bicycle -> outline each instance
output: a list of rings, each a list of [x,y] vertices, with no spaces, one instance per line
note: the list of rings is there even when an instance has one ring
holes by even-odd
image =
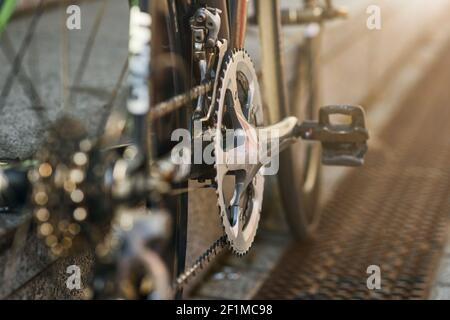
[[[127,104],[128,122],[114,114],[106,123],[103,137],[96,139],[88,138],[82,124],[72,118],[64,117],[53,126],[46,145],[36,153],[37,161],[30,166],[4,169],[0,175],[0,208],[27,204],[33,209],[39,232],[55,256],[68,255],[80,240],[95,248],[98,260],[93,298],[169,299],[186,284],[221,248],[228,247],[235,255],[243,256],[251,249],[257,231],[263,198],[264,172],[272,160],[280,154],[280,187],[287,220],[295,236],[304,239],[312,236],[319,222],[317,202],[320,185],[320,158],[327,165],[361,166],[366,153],[368,136],[363,108],[350,106],[331,106],[318,109],[317,49],[322,22],[345,15],[329,2],[306,0],[303,9],[280,12],[279,1],[262,1],[255,4],[257,16],[249,22],[260,22],[264,69],[262,74],[265,96],[261,97],[258,76],[250,56],[244,49],[247,20],[247,1],[205,0],[134,1],[130,3],[130,56],[128,64],[130,93]],[[187,190],[188,180],[196,180],[216,190],[220,217],[224,233],[197,261],[191,268],[185,269],[186,238],[186,193],[169,202],[173,190]],[[295,86],[306,91],[308,98],[290,98],[294,103],[288,103],[281,48],[281,24],[300,23],[315,26],[317,31],[310,36],[306,62],[306,86],[301,81]],[[186,128],[190,134],[189,144],[181,147],[169,139],[173,129]],[[309,145],[288,149],[299,139],[322,142],[322,157],[319,147]],[[195,150],[199,145],[202,155],[208,149],[213,162],[197,159]],[[14,60],[13,74],[20,74],[20,53]],[[346,123],[333,123],[335,114],[349,117]],[[296,165],[298,154],[305,155],[300,167]],[[43,13],[41,0],[35,18]],[[88,47],[83,54],[84,60],[91,53]],[[124,139],[124,132],[131,132],[131,139]],[[178,156],[186,161],[174,162],[174,155]],[[269,120],[265,120],[264,107],[268,110]],[[75,78],[81,80],[83,70]],[[244,161],[235,161],[238,154]]]

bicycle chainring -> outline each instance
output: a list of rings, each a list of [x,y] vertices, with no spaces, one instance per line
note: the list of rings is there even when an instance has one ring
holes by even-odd
[[[264,185],[264,177],[260,170],[246,189],[242,191],[242,182],[246,174],[239,170],[234,171],[228,164],[228,160],[223,161],[226,148],[230,148],[228,138],[230,137],[228,133],[224,135],[228,130],[232,130],[232,148],[236,148],[236,139],[242,141],[250,139],[238,118],[244,116],[247,122],[256,127],[263,125],[263,111],[259,85],[253,62],[247,52],[243,50],[233,50],[225,60],[221,73],[217,96],[217,118],[215,142],[217,196],[221,220],[229,245],[235,255],[244,256],[252,246],[258,227],[263,197]],[[238,201],[236,195],[240,195]],[[243,159],[234,159],[238,161]]]

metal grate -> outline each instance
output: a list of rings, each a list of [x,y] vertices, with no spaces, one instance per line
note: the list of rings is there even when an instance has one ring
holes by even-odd
[[[399,112],[378,139],[373,139],[370,153],[365,167],[352,172],[345,180],[338,191],[324,209],[323,222],[315,240],[309,244],[294,244],[289,248],[255,298],[260,299],[419,299],[428,298],[432,277],[443,249],[447,235],[450,209],[450,90],[448,90],[450,63],[446,58],[444,67],[441,60],[403,103]],[[382,290],[377,291],[368,290],[366,282],[368,277],[366,270],[371,264],[381,267]]]

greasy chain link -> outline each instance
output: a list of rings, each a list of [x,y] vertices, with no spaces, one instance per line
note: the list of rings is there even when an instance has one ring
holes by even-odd
[[[213,89],[213,82],[211,81],[192,88],[189,92],[178,95],[166,101],[160,103],[155,106],[150,112],[150,119],[154,120],[158,119],[167,115],[185,106],[190,102],[195,99],[203,95],[205,95]]]
[[[209,249],[204,252],[189,269],[186,270],[183,274],[179,275],[173,285],[174,290],[179,290],[183,288],[183,286],[187,284],[190,280],[196,276],[198,271],[205,268],[207,264],[211,262],[211,259],[219,254],[224,249],[228,246],[228,239],[225,234],[212,244]]]

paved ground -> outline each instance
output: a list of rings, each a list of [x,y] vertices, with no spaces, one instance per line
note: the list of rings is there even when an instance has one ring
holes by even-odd
[[[34,29],[34,36],[29,49],[23,60],[23,75],[30,79],[41,101],[31,101],[25,79],[15,81],[1,111],[0,142],[0,159],[13,159],[29,157],[40,145],[44,138],[47,126],[66,112],[77,115],[84,123],[91,134],[95,134],[101,125],[102,116],[107,110],[106,106],[128,55],[128,27],[127,2],[118,0],[110,0],[105,12],[85,74],[77,88],[73,88],[75,76],[97,14],[100,9],[101,2],[81,3],[82,17],[82,30],[69,32],[65,26],[66,13],[63,9],[47,10]],[[11,40],[13,52],[17,52],[30,25],[31,18],[28,16],[15,20],[7,30],[7,37]],[[0,89],[4,86],[10,72],[10,60],[6,54],[7,39],[3,37],[0,58]],[[68,91],[73,91],[74,95],[72,101],[67,101]],[[123,105],[123,99],[118,101]]]

